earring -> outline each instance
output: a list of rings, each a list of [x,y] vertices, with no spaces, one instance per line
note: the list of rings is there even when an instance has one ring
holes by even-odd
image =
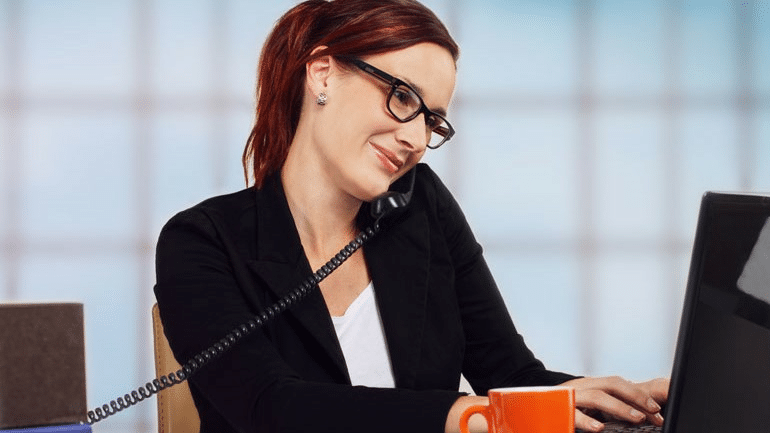
[[[321,94],[320,92],[316,100],[316,102],[317,104],[322,106],[326,104],[327,100],[327,96],[326,94],[322,92]]]

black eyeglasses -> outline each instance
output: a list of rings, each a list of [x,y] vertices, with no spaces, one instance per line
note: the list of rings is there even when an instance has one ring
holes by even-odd
[[[451,139],[455,132],[450,123],[441,115],[430,110],[416,91],[409,85],[403,81],[357,58],[345,59],[365,72],[390,85],[391,88],[387,96],[387,106],[390,113],[398,120],[403,123],[411,121],[421,113],[425,113],[425,122],[430,131],[430,136],[427,144],[428,148],[435,149]]]

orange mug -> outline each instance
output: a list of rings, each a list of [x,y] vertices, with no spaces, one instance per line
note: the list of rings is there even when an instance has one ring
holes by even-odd
[[[555,387],[528,387],[492,389],[488,391],[489,406],[479,405],[468,407],[460,417],[460,433],[469,433],[468,426],[468,420],[473,414],[480,413],[487,419],[489,433],[574,433],[575,399],[574,388],[557,386]]]

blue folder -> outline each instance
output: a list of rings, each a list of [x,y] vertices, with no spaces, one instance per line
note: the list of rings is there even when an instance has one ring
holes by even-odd
[[[0,430],[0,433],[91,433],[92,431],[90,424],[73,424],[71,425],[64,425],[46,426],[27,428],[23,428],[4,430]]]

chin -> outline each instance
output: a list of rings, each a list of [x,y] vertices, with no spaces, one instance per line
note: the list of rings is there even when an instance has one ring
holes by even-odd
[[[365,185],[361,185],[361,189],[359,194],[356,196],[361,200],[365,202],[370,202],[376,198],[384,194],[389,190],[391,181],[387,180],[383,181],[371,179]]]
[[[393,174],[389,176],[382,172],[383,171],[376,170],[362,174],[362,178],[358,184],[358,190],[355,196],[362,201],[369,202],[389,191],[392,183],[396,181],[409,171],[407,169]]]
[[[388,191],[388,188],[377,188],[379,189],[365,191],[361,198],[362,201],[366,202],[370,202],[377,198],[378,197],[384,194]]]

